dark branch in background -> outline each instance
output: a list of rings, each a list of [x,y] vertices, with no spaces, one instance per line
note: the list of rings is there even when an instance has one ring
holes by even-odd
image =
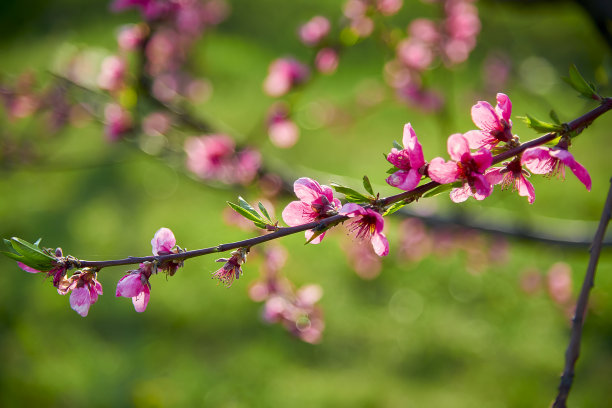
[[[574,374],[575,365],[580,353],[580,349],[582,330],[586,313],[590,291],[594,284],[594,278],[599,257],[601,251],[603,238],[612,215],[612,179],[606,202],[603,209],[601,219],[590,250],[591,254],[580,294],[577,302],[575,314],[572,321],[572,326],[570,340],[565,356],[565,365],[563,373],[561,377],[558,394],[552,408],[565,408],[567,399],[572,385]]]

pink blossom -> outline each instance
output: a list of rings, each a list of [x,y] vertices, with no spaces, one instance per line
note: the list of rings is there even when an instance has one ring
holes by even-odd
[[[403,4],[403,0],[376,0],[376,6],[377,10],[382,14],[386,16],[390,16],[396,14],[401,8]]]
[[[474,196],[475,199],[482,200],[490,195],[492,191],[492,187],[489,181],[485,178],[484,173],[490,166],[492,162],[492,157],[490,151],[486,149],[481,149],[475,153],[471,153],[467,139],[462,134],[452,134],[448,140],[448,150],[451,157],[454,161],[445,162],[442,158],[438,157],[432,160],[429,166],[428,172],[431,179],[441,184],[453,183],[458,180],[464,182],[463,187],[453,189],[450,194],[451,200],[458,203],[466,200],[470,196]]]
[[[327,75],[329,75],[335,72],[338,66],[339,60],[338,52],[334,48],[326,47],[318,51],[315,58],[315,66],[320,73]]]
[[[150,298],[150,286],[149,279],[152,272],[151,265],[143,263],[139,265],[139,270],[132,271],[121,278],[117,284],[116,297],[125,297],[132,298],[132,300],[135,310],[140,313],[145,311]]]
[[[423,18],[413,19],[408,28],[408,32],[410,36],[419,41],[423,43],[432,45],[439,41],[440,37],[439,30],[435,22],[429,19]]]
[[[105,133],[108,141],[113,142],[117,141],[132,128],[132,121],[130,113],[117,104],[112,103],[107,105],[104,112],[106,121],[105,128]]]
[[[581,164],[576,161],[571,153],[567,149],[567,142],[561,141],[557,146],[552,148],[540,146],[528,149],[522,154],[521,163],[527,167],[532,173],[539,174],[556,175],[565,180],[565,166],[569,167],[580,182],[584,184],[589,192],[591,189],[591,179],[589,173]]]
[[[464,135],[469,143],[469,147],[473,149],[484,147],[490,149],[494,147],[501,142],[508,142],[512,140],[513,136],[511,131],[512,127],[512,121],[510,120],[512,105],[508,96],[502,93],[497,93],[497,104],[494,109],[487,101],[480,101],[472,107],[471,112],[473,121],[480,130],[476,130],[468,132]]]
[[[291,119],[289,109],[285,104],[280,103],[276,103],[269,109],[267,121],[268,127],[268,135],[272,143],[279,148],[290,148],[299,140],[299,128]]]
[[[234,154],[235,143],[229,136],[220,134],[198,137],[190,137],[185,142],[185,150],[187,154],[187,160],[186,165],[189,170],[202,179],[214,179],[227,180],[230,174],[229,165]]]
[[[62,278],[62,279],[58,286],[58,293],[64,295],[71,292],[70,301],[71,308],[83,317],[87,317],[90,306],[96,302],[98,298],[98,296],[103,294],[102,286],[96,279],[96,273],[94,272],[84,270],[76,273],[69,278]]]
[[[519,195],[528,198],[528,201],[531,205],[535,200],[535,191],[533,185],[528,181],[526,177],[529,177],[529,173],[523,169],[519,160],[515,159],[506,165],[506,167],[497,167],[489,169],[485,174],[486,179],[493,185],[500,184],[502,190],[511,186],[513,191],[518,191]]]
[[[431,65],[434,59],[434,53],[430,46],[425,43],[412,38],[408,38],[401,41],[397,46],[396,52],[399,60],[407,67],[419,71],[423,71]]]
[[[264,91],[269,95],[275,97],[281,96],[289,92],[293,87],[306,81],[310,74],[308,67],[305,65],[292,58],[280,58],[271,63],[268,74],[264,82]]]
[[[234,279],[239,279],[243,272],[241,267],[246,261],[246,256],[249,250],[245,248],[240,248],[237,250],[232,252],[230,258],[221,258],[216,260],[216,262],[224,262],[224,265],[216,271],[212,273],[212,277],[218,279],[220,283],[229,288],[232,284]]]
[[[321,185],[317,182],[309,178],[300,178],[294,182],[294,192],[301,201],[293,201],[286,206],[282,213],[282,217],[286,224],[290,226],[296,226],[320,220],[336,214],[340,208],[341,203],[338,199],[333,197],[333,192],[331,188],[325,185]],[[326,233],[324,232],[314,238],[314,231],[310,230],[305,232],[306,239],[315,244],[320,243]]]
[[[162,17],[173,10],[177,5],[172,1],[160,0],[115,0],[110,7],[112,12],[117,12],[132,8],[138,8],[145,19],[150,20],[154,20]]]
[[[98,78],[98,86],[102,89],[113,91],[119,90],[123,85],[126,69],[126,62],[121,58],[117,56],[109,56],[103,60],[100,74]]]
[[[145,29],[140,25],[132,25],[134,24],[122,27],[117,37],[117,41],[120,48],[127,51],[132,51],[136,50],[142,43],[146,35]]]
[[[321,41],[330,32],[331,25],[328,19],[322,16],[315,16],[310,20],[299,28],[299,36],[302,42],[306,45],[311,46],[315,45]]]
[[[161,255],[168,254],[172,253],[172,248],[176,245],[176,241],[175,237],[173,233],[170,229],[166,228],[160,228],[155,234],[151,242],[153,255]]]
[[[348,216],[350,218],[355,218],[349,226],[349,230],[355,232],[357,238],[366,240],[370,240],[375,253],[380,256],[384,256],[388,255],[389,247],[387,239],[383,232],[384,224],[383,217],[377,212],[370,209],[366,209],[359,205],[354,203],[347,203],[341,209],[339,214]]]
[[[403,142],[404,148],[400,151],[393,147],[391,151],[387,156],[387,160],[397,168],[398,170],[386,179],[388,184],[406,191],[410,191],[416,187],[420,181],[422,176],[420,169],[425,163],[422,148],[410,123],[404,125]]]

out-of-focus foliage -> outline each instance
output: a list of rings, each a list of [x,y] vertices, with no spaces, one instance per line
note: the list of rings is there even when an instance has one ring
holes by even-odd
[[[416,262],[399,256],[399,224],[389,219],[385,227],[392,249],[379,276],[365,282],[352,271],[341,249],[348,239],[342,231],[331,232],[321,245],[304,245],[301,234],[282,240],[291,254],[283,272],[299,285],[317,281],[322,287],[326,326],[321,344],[315,346],[297,341],[280,328],[263,324],[260,305],[248,300],[248,283],[257,280],[262,255],[250,254],[242,278],[228,290],[209,278],[218,267],[212,256],[191,260],[173,278],[152,277],[151,300],[145,313],[136,314],[129,299],[114,297],[115,284],[127,268],[104,269],[98,276],[105,291],[84,320],[47,282],[21,271],[8,258],[0,258],[0,406],[166,406],[261,407],[275,406],[384,407],[407,406],[499,407],[546,406],[553,400],[568,338],[570,300],[555,291],[555,276],[570,277],[575,298],[588,258],[587,249],[569,250],[526,242],[512,242],[504,262],[487,261],[483,247],[493,247],[499,238],[462,232],[464,251],[448,249],[444,233],[436,235],[436,252]],[[375,192],[387,195],[396,192],[384,183],[388,163],[381,157],[400,136],[404,123],[412,122],[427,159],[446,154],[447,135],[473,129],[468,109],[478,100],[494,101],[496,91],[505,91],[513,100],[513,114],[547,118],[551,108],[566,122],[593,107],[559,79],[573,62],[588,79],[602,83],[601,95],[609,95],[610,53],[581,9],[569,3],[518,9],[487,1],[478,6],[483,26],[478,44],[469,61],[451,71],[436,68],[427,79],[445,92],[448,105],[439,115],[426,115],[407,108],[393,98],[362,111],[359,99],[385,91],[380,68],[389,53],[370,39],[345,53],[334,76],[319,78],[301,93],[297,120],[303,135],[294,148],[280,151],[268,142],[262,123],[271,100],[261,92],[270,60],[291,53],[307,59],[309,50],[299,45],[296,28],[315,14],[339,17],[342,1],[232,1],[232,14],[195,49],[194,69],[203,71],[215,87],[211,99],[196,106],[195,112],[222,129],[261,145],[265,157],[288,177],[310,176],[326,184],[336,180],[324,174],[352,176],[342,182],[360,190],[361,176],[367,172]],[[249,237],[247,233],[223,224],[221,215],[227,201],[258,202],[252,189],[222,190],[197,183],[183,173],[183,163],[159,161],[129,144],[107,144],[100,123],[87,122],[58,136],[50,136],[41,121],[10,122],[1,112],[0,133],[17,130],[48,155],[46,160],[3,169],[0,179],[0,236],[20,236],[32,242],[42,236],[44,246],[62,246],[64,253],[95,260],[150,254],[149,240],[159,227],[171,227],[180,246],[193,249]],[[543,226],[570,235],[598,220],[612,172],[607,145],[612,117],[603,117],[573,142],[572,153],[590,170],[594,186],[589,194],[572,176],[564,182],[532,176],[537,198],[532,206],[517,195],[496,190],[486,201],[452,205],[445,193],[417,204],[425,211],[454,211],[470,217],[490,217],[510,223]],[[104,54],[113,52],[117,25],[137,21],[136,13],[109,15],[106,2],[58,1],[29,6],[19,2],[3,2],[0,14],[5,33],[0,43],[3,80],[32,69],[42,83],[50,66],[62,49],[89,46]],[[583,407],[603,407],[608,400],[612,359],[612,257],[608,251],[602,256],[570,404]],[[433,13],[430,5],[409,1],[394,19],[397,23]],[[537,135],[514,117],[514,131],[525,141]],[[551,269],[558,261],[570,265],[571,275]],[[287,202],[277,202],[276,218]],[[507,80],[498,76],[506,68]]]

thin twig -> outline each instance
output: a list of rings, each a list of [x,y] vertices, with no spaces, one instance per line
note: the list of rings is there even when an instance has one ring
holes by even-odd
[[[558,390],[558,394],[553,404],[553,408],[566,408],[566,402],[573,382],[575,365],[580,353],[580,347],[582,332],[590,291],[594,284],[594,278],[598,261],[602,246],[602,242],[610,219],[612,215],[612,179],[610,179],[611,185],[598,227],[590,249],[591,255],[586,273],[578,300],[574,317],[572,321],[572,326],[569,344],[565,356],[565,365]]]

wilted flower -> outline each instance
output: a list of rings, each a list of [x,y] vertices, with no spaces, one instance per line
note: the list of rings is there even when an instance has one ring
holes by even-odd
[[[224,266],[212,273],[212,277],[218,279],[220,283],[227,287],[231,287],[234,279],[239,279],[243,272],[240,266],[246,262],[246,256],[249,251],[248,248],[240,248],[231,253],[230,259],[224,258],[217,259],[216,262],[224,262]]]
[[[492,187],[489,181],[485,178],[484,173],[492,163],[492,157],[490,151],[485,149],[481,149],[475,153],[471,153],[469,147],[467,139],[462,134],[453,134],[448,139],[448,151],[451,157],[454,161],[445,162],[442,158],[438,157],[432,160],[429,166],[428,172],[431,179],[441,184],[451,183],[459,180],[464,183],[462,188],[456,188],[452,190],[450,196],[452,201],[457,202],[464,202],[469,196],[473,196],[478,200],[483,200],[490,195],[492,191]]]
[[[317,182],[309,178],[300,178],[294,182],[294,192],[301,201],[293,201],[286,206],[282,213],[282,217],[286,224],[290,226],[297,226],[320,220],[336,214],[340,208],[341,203],[338,199],[333,197],[333,192],[331,188],[325,185],[321,185]],[[311,230],[305,232],[306,237],[311,243],[316,244],[320,243],[326,233],[324,232],[312,239],[315,233]]]
[[[420,170],[425,164],[422,148],[410,123],[404,125],[403,140],[404,149],[400,150],[393,148],[387,156],[387,160],[397,168],[398,170],[386,179],[388,184],[406,191],[412,190],[417,186],[421,179],[422,175]]]
[[[83,317],[87,317],[90,306],[97,301],[98,295],[102,295],[103,293],[101,284],[96,279],[96,272],[92,270],[84,269],[82,271],[78,271],[69,278],[62,278],[58,286],[58,293],[64,295],[71,292],[70,301],[71,308]]]
[[[152,273],[153,273],[152,264],[147,262],[148,263],[141,263],[138,270],[129,271],[129,273],[121,278],[117,284],[116,297],[131,297],[135,310],[140,313],[145,311],[150,298],[150,286],[149,279]]]
[[[375,253],[380,256],[384,256],[388,255],[389,249],[389,245],[386,237],[383,232],[384,224],[384,218],[377,212],[370,209],[366,209],[359,205],[354,203],[347,203],[341,209],[339,213],[353,219],[348,227],[350,231],[355,232],[356,237],[365,240],[370,240]]]

